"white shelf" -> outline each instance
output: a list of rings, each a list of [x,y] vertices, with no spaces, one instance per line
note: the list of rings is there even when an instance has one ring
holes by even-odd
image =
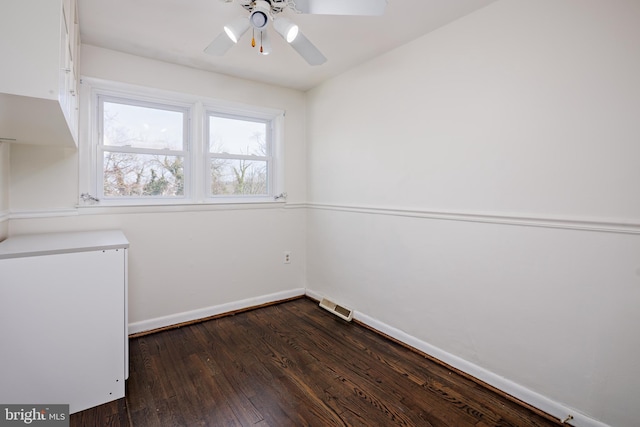
[[[4,259],[68,253],[125,248],[129,248],[129,243],[122,231],[116,230],[110,230],[106,231],[77,232],[63,233],[51,233],[13,236],[0,243],[0,259]]]

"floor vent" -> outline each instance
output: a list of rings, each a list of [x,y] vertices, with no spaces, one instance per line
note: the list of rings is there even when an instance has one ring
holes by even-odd
[[[351,321],[353,316],[353,310],[346,308],[335,303],[325,298],[323,298],[320,302],[319,306],[347,321]]]

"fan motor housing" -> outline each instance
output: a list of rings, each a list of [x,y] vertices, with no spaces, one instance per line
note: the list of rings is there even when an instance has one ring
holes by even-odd
[[[271,4],[264,0],[259,0],[255,2],[255,6],[252,8],[251,13],[249,17],[249,21],[254,28],[260,30],[264,29],[267,25],[271,16]]]

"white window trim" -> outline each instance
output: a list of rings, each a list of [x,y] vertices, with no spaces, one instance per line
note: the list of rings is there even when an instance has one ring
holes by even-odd
[[[272,197],[277,194],[273,192],[274,176],[273,133],[273,118],[268,116],[260,116],[252,115],[251,120],[260,123],[264,123],[268,125],[269,132],[265,136],[267,144],[267,154],[263,156],[217,153],[211,153],[209,144],[211,142],[207,136],[205,139],[204,155],[206,175],[205,182],[206,188],[209,189],[211,184],[211,176],[210,171],[211,159],[215,158],[237,160],[235,159],[248,160],[267,161],[268,166],[267,171],[267,197]],[[204,134],[208,136],[210,131],[208,118],[211,116],[235,119],[245,119],[246,115],[229,114],[228,112],[224,111],[205,105],[205,123]],[[211,195],[207,190],[207,197],[213,200],[227,199],[229,196],[221,195]],[[234,198],[243,197],[256,198],[256,196],[233,196]],[[257,196],[261,198],[266,196]]]
[[[81,77],[81,116],[79,140],[79,192],[78,207],[103,207],[197,205],[284,203],[283,199],[276,200],[275,196],[284,193],[284,152],[283,129],[285,111],[276,109],[255,106],[175,92],[86,77]],[[188,108],[191,117],[188,133],[190,135],[188,153],[185,157],[185,165],[189,165],[191,173],[185,176],[185,197],[156,197],[150,196],[130,198],[101,198],[99,188],[102,183],[98,178],[97,163],[99,136],[98,131],[101,118],[98,116],[97,99],[98,95],[114,99],[136,100],[142,103],[160,104],[184,108]],[[210,178],[206,176],[207,167],[208,149],[205,136],[207,112],[233,117],[244,117],[260,120],[270,121],[272,126],[271,157],[268,180],[268,195],[260,196],[243,195],[227,196],[208,196],[207,187]],[[80,194],[88,194],[98,198],[98,202],[83,199]]]
[[[155,154],[174,156],[183,156],[185,177],[189,178],[184,181],[184,196],[164,197],[160,196],[156,197],[152,196],[119,198],[105,196],[103,185],[98,185],[104,182],[104,170],[96,170],[92,174],[93,184],[98,198],[108,204],[122,204],[121,199],[136,203],[150,200],[162,202],[183,202],[192,198],[191,185],[193,171],[191,165],[193,164],[190,146],[192,145],[191,128],[191,118],[193,114],[193,108],[189,104],[170,102],[151,102],[145,99],[141,99],[136,96],[123,97],[106,94],[101,91],[96,91],[92,102],[95,102],[97,126],[93,129],[96,139],[92,146],[96,153],[94,160],[96,166],[103,153],[108,151],[141,154],[148,154],[150,150],[133,147],[110,147],[99,144],[105,136],[99,133],[104,127],[102,122],[103,118],[100,107],[103,102],[115,102],[137,106],[156,108],[165,108],[169,110],[181,112],[185,114],[183,134],[183,141],[184,145],[182,150],[154,150]]]

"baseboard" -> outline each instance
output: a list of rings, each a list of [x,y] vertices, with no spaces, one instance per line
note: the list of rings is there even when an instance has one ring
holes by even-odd
[[[451,367],[456,370],[500,391],[561,421],[565,420],[569,416],[573,417],[568,425],[583,427],[611,427],[603,423],[494,373],[399,330],[359,311],[355,311],[353,315],[354,320],[398,342],[426,355],[440,363]],[[128,328],[130,336],[151,331],[163,329],[224,314],[250,309],[263,305],[303,296],[319,301],[325,296],[309,289],[299,288],[266,295],[175,314],[137,322],[130,323]]]
[[[426,355],[442,364],[447,365],[496,389],[526,404],[538,409],[562,422],[569,416],[573,417],[568,425],[583,427],[611,427],[603,423],[520,385],[472,363],[386,324],[356,310],[353,315],[353,319],[366,326]],[[326,296],[311,290],[307,289],[305,295],[317,301]]]
[[[305,295],[305,288],[299,288],[261,296],[203,308],[141,321],[129,323],[128,328],[129,335],[139,334],[145,332],[157,330],[203,319],[210,317],[252,308],[259,306]]]

